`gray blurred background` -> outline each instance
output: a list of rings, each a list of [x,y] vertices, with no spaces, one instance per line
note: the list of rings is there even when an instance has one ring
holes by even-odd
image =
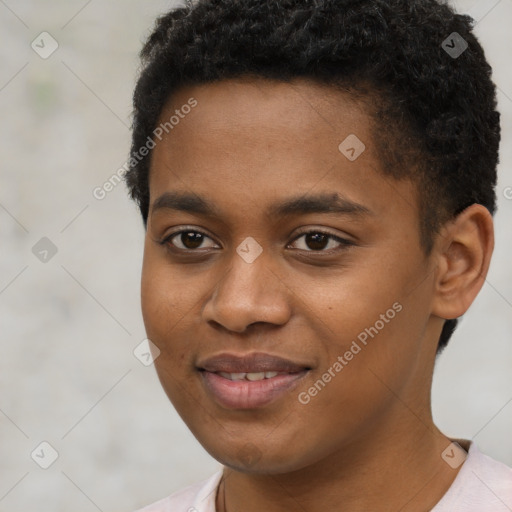
[[[137,54],[156,17],[173,6],[176,2],[159,0],[52,0],[0,0],[0,250],[0,512],[36,511],[131,511],[213,473],[218,467],[187,430],[162,392],[152,366],[146,366],[132,353],[145,337],[139,302],[139,284],[144,232],[136,207],[128,199],[124,184],[117,185],[101,201],[92,195],[126,162],[130,140],[131,95],[138,64]],[[488,281],[436,367],[433,394],[434,417],[446,435],[474,440],[485,453],[512,466],[512,227],[512,94],[511,47],[512,0],[457,1],[458,11],[471,13],[478,22],[476,31],[493,66],[503,124],[495,254]]]

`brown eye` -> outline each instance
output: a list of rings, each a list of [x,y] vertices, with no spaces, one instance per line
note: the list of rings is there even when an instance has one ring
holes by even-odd
[[[166,242],[179,249],[186,250],[192,250],[202,248],[206,248],[213,247],[216,245],[211,238],[206,235],[202,233],[197,231],[188,230],[186,231],[182,231],[174,234],[169,237]],[[210,241],[210,245],[202,245],[208,242],[206,241]]]
[[[311,231],[302,234],[293,241],[294,248],[309,252],[327,252],[332,249],[337,249],[353,245],[351,242],[331,234],[317,231]]]
[[[305,234],[305,242],[308,248],[315,250],[324,250],[327,245],[329,241],[329,237],[327,235],[320,233]]]
[[[180,234],[180,240],[183,246],[188,249],[195,249],[201,246],[204,238],[202,234],[194,232],[185,232]]]

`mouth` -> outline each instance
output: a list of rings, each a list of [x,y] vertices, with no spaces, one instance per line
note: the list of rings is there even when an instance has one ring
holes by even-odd
[[[230,380],[234,381],[247,380],[252,382],[259,381],[266,379],[270,379],[275,377],[279,375],[287,375],[287,373],[282,373],[275,371],[267,371],[265,372],[244,372],[234,373],[222,372],[218,372],[218,375]]]
[[[308,365],[298,363],[276,356],[259,353],[254,353],[240,356],[231,354],[223,354],[204,360],[197,365],[207,394],[220,406],[229,409],[252,409],[264,407],[282,397],[296,387],[311,369]]]

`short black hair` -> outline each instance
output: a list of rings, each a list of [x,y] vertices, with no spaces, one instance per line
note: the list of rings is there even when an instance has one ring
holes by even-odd
[[[496,109],[496,89],[491,79],[492,70],[473,31],[473,20],[468,16],[456,14],[447,4],[433,0],[193,0],[160,17],[141,52],[142,66],[133,97],[134,110],[131,152],[126,178],[131,196],[138,204],[146,226],[149,207],[149,175],[151,156],[140,158],[140,150],[152,136],[164,106],[178,88],[236,78],[257,77],[286,82],[301,78],[339,88],[364,101],[373,120],[374,141],[380,154],[383,172],[397,179],[409,179],[417,183],[421,240],[427,255],[431,252],[434,236],[444,223],[475,203],[482,204],[494,215],[496,207],[496,173],[500,135],[500,117]],[[445,347],[457,324],[457,318],[445,321],[438,345],[438,353]]]

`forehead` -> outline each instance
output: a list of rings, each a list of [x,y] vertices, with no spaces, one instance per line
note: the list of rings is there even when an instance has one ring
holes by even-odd
[[[245,140],[270,142],[272,138],[278,144],[286,143],[307,142],[306,149],[311,149],[312,143],[329,151],[343,133],[348,128],[359,132],[362,137],[368,138],[367,132],[370,127],[370,119],[366,114],[361,101],[357,101],[354,95],[338,90],[333,87],[303,79],[296,79],[290,82],[272,81],[261,78],[241,78],[182,88],[173,94],[162,110],[160,122],[165,123],[173,113],[178,113],[193,98],[197,101],[197,105],[186,117],[188,121],[172,128],[177,144],[181,134],[185,136],[189,135],[185,125],[196,132],[196,138],[207,132],[237,134],[237,143]]]
[[[150,197],[152,204],[162,193],[170,191],[193,192],[230,207],[263,206],[279,198],[310,193],[338,193],[353,202],[371,204],[377,212],[384,207],[386,195],[396,194],[396,189],[382,173],[378,154],[373,141],[373,126],[364,106],[349,94],[329,86],[305,80],[295,80],[289,83],[270,81],[263,79],[221,81],[210,84],[185,87],[174,93],[162,111],[159,122],[165,129],[153,152],[150,180]]]

